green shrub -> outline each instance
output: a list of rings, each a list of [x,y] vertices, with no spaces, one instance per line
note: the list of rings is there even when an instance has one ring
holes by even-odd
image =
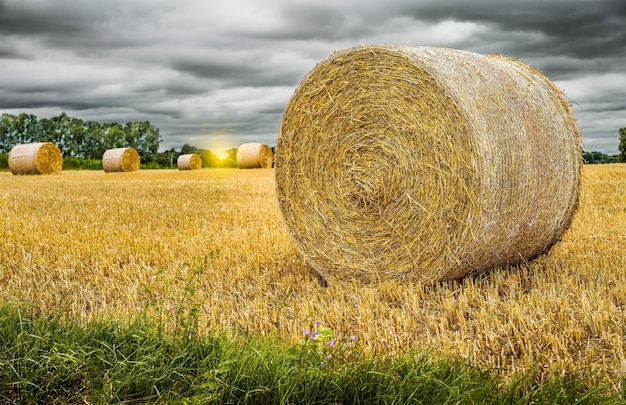
[[[8,154],[4,153],[0,153],[0,170],[3,170],[8,169]]]
[[[73,157],[63,157],[63,170],[102,170],[102,161],[98,159],[77,158]]]

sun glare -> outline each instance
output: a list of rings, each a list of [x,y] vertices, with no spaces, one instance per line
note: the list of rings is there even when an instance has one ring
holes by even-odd
[[[221,160],[223,160],[228,157],[228,154],[225,149],[219,148],[221,149],[211,149],[212,152]]]

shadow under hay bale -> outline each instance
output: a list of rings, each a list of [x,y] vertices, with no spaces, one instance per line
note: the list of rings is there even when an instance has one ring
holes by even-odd
[[[361,46],[337,52],[322,61],[301,80],[284,113],[278,134],[275,165],[278,201],[285,221],[296,247],[323,277],[356,278],[369,282],[391,279],[427,282],[453,279],[534,258],[548,251],[568,227],[577,207],[581,159],[579,130],[568,105],[557,88],[538,71],[514,59],[441,48],[393,46]]]
[[[128,147],[126,148],[116,148],[107,150],[103,155],[102,162],[103,170],[106,172],[127,172],[138,171],[140,168],[140,159],[137,151],[133,148]]]
[[[57,174],[62,170],[63,160],[62,154],[59,148],[54,144],[50,142],[42,142],[40,143],[21,144],[13,147],[9,153],[8,164],[10,171],[15,175],[33,175],[37,174],[42,175]]]
[[[177,168],[180,170],[196,170],[202,168],[202,162],[201,157],[197,154],[187,154],[183,155],[180,155],[177,160]]]
[[[236,160],[238,168],[272,168],[273,162],[273,154],[272,150],[268,145],[260,143],[246,143],[239,146],[236,153]]]

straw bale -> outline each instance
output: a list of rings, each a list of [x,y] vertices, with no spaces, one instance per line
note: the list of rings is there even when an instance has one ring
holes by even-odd
[[[185,154],[179,156],[177,160],[177,166],[179,170],[196,170],[202,168],[202,162],[201,157],[197,154]]]
[[[41,142],[37,143],[22,144],[14,146],[9,153],[8,163],[10,171],[15,175],[20,174],[39,174],[43,175],[52,174],[57,174],[62,170],[63,158],[60,149],[54,144],[50,142]]]
[[[355,278],[368,282],[394,279],[427,282],[455,279],[532,259],[548,251],[568,227],[577,207],[581,158],[579,130],[568,105],[558,89],[538,71],[516,60],[438,47],[360,46],[337,52],[322,61],[304,77],[289,102],[280,123],[275,162],[277,193],[281,211],[294,243],[310,264],[324,277]]]
[[[260,143],[244,143],[239,146],[236,153],[236,161],[239,168],[271,168],[273,164],[273,154],[272,150],[268,145]]]
[[[129,147],[124,148],[108,149],[103,155],[102,162],[103,170],[106,172],[130,172],[139,170],[140,166],[140,159],[136,149]]]

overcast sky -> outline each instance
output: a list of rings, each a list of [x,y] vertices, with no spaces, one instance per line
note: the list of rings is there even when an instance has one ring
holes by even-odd
[[[626,127],[626,0],[353,0],[106,0],[0,0],[0,113],[31,113],[40,118],[56,116],[63,112],[74,117],[102,122],[146,120],[161,130],[161,150],[180,147],[185,143],[218,151],[246,142],[263,142],[274,146],[283,109],[301,79],[316,63],[334,51],[362,44],[393,44],[443,46],[483,53],[505,54],[538,68],[560,88],[571,101],[583,135],[584,149],[616,154],[619,142],[619,128]]]

